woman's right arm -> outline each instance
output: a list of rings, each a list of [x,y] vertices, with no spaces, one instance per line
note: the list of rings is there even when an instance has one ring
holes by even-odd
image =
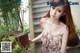
[[[32,43],[40,39],[41,39],[42,35],[42,33],[35,38],[31,40]],[[43,30],[43,24],[45,20],[44,19],[43,17],[40,21],[40,25],[42,30]]]
[[[31,40],[32,43],[38,40],[42,37],[42,33],[35,38]]]

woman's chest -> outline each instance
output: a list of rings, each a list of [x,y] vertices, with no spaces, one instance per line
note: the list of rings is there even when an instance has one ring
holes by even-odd
[[[60,33],[62,33],[62,27],[57,26],[48,24],[45,24],[44,27],[44,31],[46,31],[48,33],[56,35]]]

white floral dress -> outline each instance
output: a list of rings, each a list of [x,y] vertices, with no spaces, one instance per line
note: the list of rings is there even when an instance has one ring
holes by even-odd
[[[60,53],[61,48],[62,36],[58,34],[54,35],[54,33],[52,32],[48,32],[48,31],[44,29],[42,33],[42,39],[41,37],[42,43],[42,53]],[[48,23],[45,24],[48,25]]]

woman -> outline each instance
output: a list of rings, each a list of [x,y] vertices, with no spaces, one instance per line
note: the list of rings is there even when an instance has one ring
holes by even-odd
[[[66,53],[66,51],[67,41],[73,38],[75,36],[73,36],[75,33],[75,29],[71,14],[70,10],[70,6],[66,4],[62,5],[52,5],[51,4],[50,9],[47,15],[42,18],[41,21],[42,33],[37,37],[32,40],[31,41],[31,42],[35,42],[37,40],[41,39],[42,41],[42,53]],[[61,0],[53,0],[50,2],[67,2],[69,1]]]

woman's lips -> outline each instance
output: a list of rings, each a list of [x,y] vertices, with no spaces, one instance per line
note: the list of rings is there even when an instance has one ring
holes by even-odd
[[[54,18],[56,17],[54,16],[53,16]]]

